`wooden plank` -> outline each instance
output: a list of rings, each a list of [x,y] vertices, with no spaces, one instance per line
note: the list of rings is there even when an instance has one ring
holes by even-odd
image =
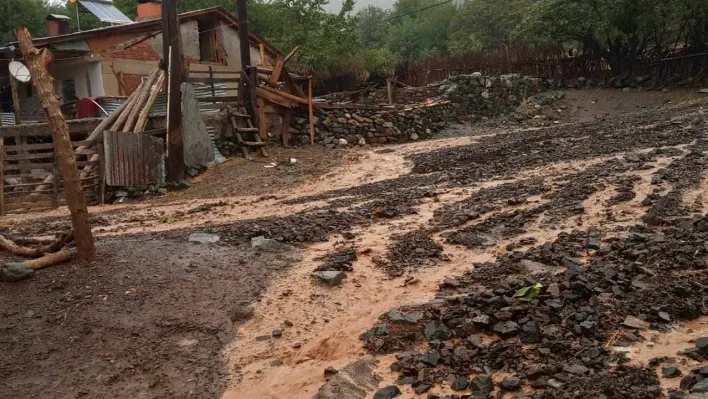
[[[225,70],[216,70],[215,69],[214,74],[219,75],[241,75],[241,71]],[[210,71],[206,70],[190,70],[189,73],[189,78],[192,79],[191,75],[196,74],[203,74],[208,75]]]
[[[10,152],[22,150],[38,150],[49,149],[53,150],[53,143],[38,143],[36,144],[31,144],[15,145],[5,146],[6,151]],[[91,146],[96,145],[96,140],[86,140],[82,141],[72,141],[72,147]]]
[[[54,152],[48,152],[44,153],[21,154],[17,155],[6,155],[5,158],[6,161],[13,161],[26,160],[54,158]],[[25,167],[28,168],[30,164],[26,164]]]
[[[286,147],[290,146],[291,139],[290,128],[290,124],[291,120],[292,112],[291,110],[286,110],[283,114],[281,128],[281,138],[283,146]]]
[[[308,109],[309,125],[309,129],[311,145],[314,145],[314,139],[315,135],[314,126],[314,116],[312,88],[312,76],[308,80]]]
[[[47,123],[30,123],[20,125],[0,127],[0,137],[12,137],[17,136],[21,137],[34,136],[52,137],[50,128]],[[93,131],[101,122],[103,118],[87,118],[81,119],[67,121],[70,134],[89,133]]]
[[[238,102],[222,102],[224,103],[210,104],[200,104],[200,110],[221,109],[225,109],[229,107],[239,106]],[[249,117],[250,119],[250,115],[239,113],[235,113],[232,115],[239,117]]]
[[[277,83],[280,78],[282,71],[283,70],[285,61],[282,57],[278,57],[276,64],[273,70],[273,72],[268,81],[272,85],[278,84]]]
[[[265,110],[265,104],[263,99],[259,98],[257,100],[258,121],[258,126],[259,136],[262,141],[267,141],[268,137],[267,132],[267,120]]]
[[[212,77],[204,78],[195,78],[189,77],[189,81],[197,83],[221,83],[240,82],[241,78],[210,78]]]
[[[199,103],[204,102],[235,102],[239,99],[238,98],[237,96],[210,96],[206,97],[198,98]]]
[[[275,104],[288,108],[295,108],[297,105],[297,103],[278,95],[266,90],[261,87],[257,87],[255,91],[258,97],[266,100]]]
[[[251,127],[246,128],[242,127],[238,127],[237,130],[237,131],[242,132],[257,132],[260,130],[257,128],[249,128]]]
[[[42,169],[52,172],[54,164],[52,163],[32,163],[27,166],[21,165],[5,165],[5,171],[14,171],[28,169],[28,168],[33,169]]]
[[[287,63],[294,55],[298,53],[300,49],[300,45],[297,45],[289,54],[285,56],[284,61],[284,63]]]
[[[282,77],[286,84],[286,87],[293,93],[301,98],[305,98],[306,96],[301,87],[295,83],[289,72],[285,68],[282,73]]]
[[[305,105],[309,104],[307,98],[299,97],[281,90],[278,90],[266,87],[261,87],[257,88],[262,90],[260,91],[266,91],[271,93],[301,104]]]

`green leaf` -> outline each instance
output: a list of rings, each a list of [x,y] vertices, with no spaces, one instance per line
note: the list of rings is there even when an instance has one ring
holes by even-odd
[[[518,290],[514,293],[513,297],[522,297],[526,299],[532,300],[536,298],[540,294],[540,290],[544,287],[539,283],[534,284],[536,285],[524,287]]]

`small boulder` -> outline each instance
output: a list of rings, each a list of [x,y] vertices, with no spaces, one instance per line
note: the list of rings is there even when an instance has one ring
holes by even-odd
[[[18,262],[11,262],[4,265],[0,270],[0,280],[7,282],[16,282],[32,277],[35,273],[33,269],[26,267],[24,263]]]
[[[522,383],[521,379],[517,377],[508,377],[503,379],[498,383],[498,384],[501,389],[507,391],[513,391],[517,390],[521,387]]]
[[[377,391],[374,395],[373,399],[391,399],[399,396],[401,393],[400,389],[395,385],[391,385]]]
[[[681,372],[678,368],[674,367],[665,367],[663,368],[662,369],[662,376],[665,378],[675,378],[681,376]]]
[[[640,330],[644,330],[649,328],[651,324],[640,319],[630,315],[631,316],[627,316],[623,323],[624,326],[635,329]]]
[[[332,286],[340,285],[342,281],[346,278],[346,274],[341,271],[316,271],[311,274],[317,279],[317,280],[326,284]]]

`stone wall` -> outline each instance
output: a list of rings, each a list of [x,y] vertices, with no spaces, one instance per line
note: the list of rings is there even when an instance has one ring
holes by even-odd
[[[361,104],[353,104],[348,108],[342,104],[321,105],[316,111],[315,134],[315,142],[330,147],[340,146],[373,145],[391,143],[399,143],[432,137],[443,129],[449,124],[482,116],[493,116],[513,111],[522,100],[538,92],[539,86],[536,80],[515,75],[506,75],[498,77],[484,77],[478,74],[453,76],[438,85],[421,88],[407,88],[397,93],[397,98],[418,100],[416,104],[405,103],[392,106],[380,106]],[[295,144],[306,144],[310,142],[307,116],[304,110],[293,119],[291,130],[294,134]],[[380,97],[379,92],[370,94],[371,99]],[[406,98],[406,92],[411,95]]]

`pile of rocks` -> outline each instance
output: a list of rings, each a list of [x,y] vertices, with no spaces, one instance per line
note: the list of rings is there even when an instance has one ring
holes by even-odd
[[[522,100],[536,93],[539,88],[539,80],[514,74],[504,75],[496,77],[484,77],[479,72],[467,75],[457,75],[444,80],[439,88],[441,95],[454,103],[461,104],[461,110],[466,114],[490,116],[495,116],[499,114],[512,111],[520,104]]]
[[[706,259],[708,252],[703,244],[708,237],[708,220],[703,218],[662,229],[640,226],[630,229],[626,238],[605,237],[597,230],[560,235],[556,241],[521,252],[507,253],[488,265],[478,265],[473,271],[454,279],[449,278],[442,284],[439,298],[427,304],[400,308],[381,317],[381,322],[363,335],[367,348],[375,353],[398,352],[391,369],[399,374],[398,384],[411,385],[419,395],[441,383],[472,398],[488,398],[495,387],[503,391],[515,391],[529,387],[537,391],[523,397],[566,398],[581,390],[588,397],[655,398],[661,394],[658,378],[653,368],[628,367],[623,353],[610,350],[611,346],[626,346],[643,339],[640,330],[668,331],[673,321],[694,319],[708,312],[702,304],[708,282],[706,274],[687,274],[680,271],[706,268],[705,264],[694,259]],[[684,389],[702,390],[698,370]],[[494,378],[497,372],[506,373],[505,379]],[[425,349],[418,351],[420,340],[427,344]],[[701,350],[698,341],[694,353]]]
[[[449,122],[456,119],[457,111],[453,103],[444,102],[407,107],[377,107],[363,108],[355,106],[346,109],[318,108],[316,113],[315,130],[316,142],[329,148],[372,144],[401,143],[430,137],[447,126]],[[299,144],[305,144],[310,142],[308,121],[305,115],[298,115],[294,120],[292,127],[297,131],[294,138]]]

